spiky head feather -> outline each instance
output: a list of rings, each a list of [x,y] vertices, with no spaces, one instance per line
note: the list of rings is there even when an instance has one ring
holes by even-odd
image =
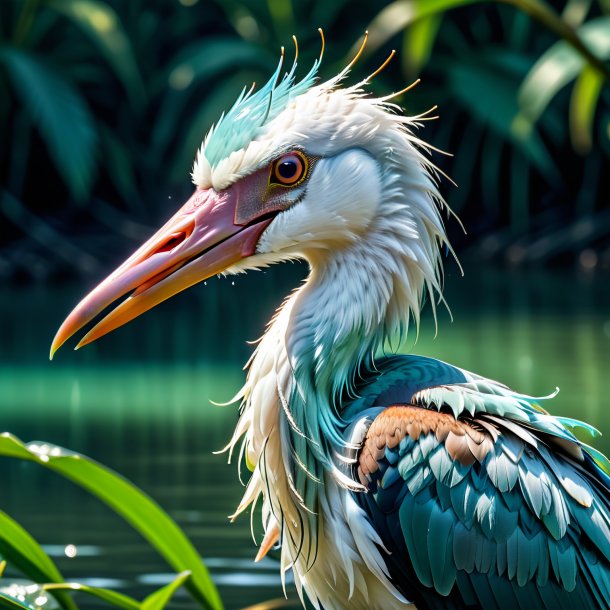
[[[320,61],[316,60],[307,75],[297,82],[295,75],[297,64],[295,60],[290,71],[281,76],[284,59],[283,55],[274,73],[265,85],[257,91],[243,89],[237,100],[231,108],[210,131],[205,141],[205,157],[213,168],[231,153],[241,149],[263,132],[265,126],[282,112],[293,99],[309,90],[315,83]]]
[[[264,132],[267,125],[274,119],[298,96],[310,90],[317,81],[320,60],[316,60],[305,77],[300,80],[296,79],[297,62],[296,57],[290,70],[282,75],[284,53],[282,48],[282,55],[275,71],[265,85],[259,91],[254,91],[255,84],[249,89],[245,87],[229,111],[222,114],[217,123],[210,129],[196,158],[192,174],[195,184],[206,183],[209,179],[209,172],[232,154],[244,149]]]

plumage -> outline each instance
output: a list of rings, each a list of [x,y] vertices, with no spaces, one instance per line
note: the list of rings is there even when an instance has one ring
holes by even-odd
[[[282,574],[292,569],[298,593],[324,610],[430,608],[541,609],[610,608],[610,469],[606,457],[573,436],[576,426],[594,434],[592,427],[572,419],[553,417],[543,408],[555,394],[540,399],[517,393],[501,384],[440,361],[417,355],[381,355],[406,336],[411,323],[418,324],[425,294],[441,296],[441,250],[448,245],[440,212],[445,208],[424,143],[412,133],[422,117],[403,117],[388,100],[366,95],[367,80],[341,88],[349,67],[328,82],[317,83],[318,61],[301,81],[296,81],[296,64],[282,77],[282,63],[260,92],[245,91],[205,138],[193,170],[196,193],[161,230],[75,308],[57,334],[51,353],[116,299],[132,293],[80,341],[81,346],[118,327],[166,298],[216,273],[236,273],[299,257],[309,261],[310,277],[281,306],[249,360],[246,384],[236,398],[242,401],[240,418],[228,449],[244,455],[251,474],[235,517],[262,499],[263,541],[259,558],[279,539]]]

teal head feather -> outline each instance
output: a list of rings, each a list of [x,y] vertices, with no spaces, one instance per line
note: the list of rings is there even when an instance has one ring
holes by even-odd
[[[260,90],[254,92],[254,88],[244,88],[236,101],[227,113],[223,114],[215,126],[210,130],[205,143],[205,156],[211,167],[215,166],[233,152],[240,150],[257,137],[268,123],[275,118],[298,96],[306,92],[316,83],[321,57],[315,61],[309,72],[300,80],[296,81],[297,56],[290,70],[281,76],[284,58],[284,51],[282,47],[282,54],[278,65],[272,76]]]

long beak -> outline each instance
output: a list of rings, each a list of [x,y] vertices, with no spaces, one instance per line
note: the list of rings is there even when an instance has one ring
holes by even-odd
[[[198,189],[181,209],[149,240],[78,304],[60,327],[53,341],[50,352],[51,359],[58,348],[73,335],[116,300],[131,294],[107,315],[82,338],[75,349],[82,347],[124,324],[163,301],[197,283],[225,270],[242,259],[254,254],[259,238],[274,216],[267,214],[247,222],[239,217],[239,189],[230,189],[220,192]]]

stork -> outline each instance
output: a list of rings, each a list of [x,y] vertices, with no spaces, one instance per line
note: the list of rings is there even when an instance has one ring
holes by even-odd
[[[441,298],[441,252],[449,247],[441,213],[445,209],[426,144],[413,133],[423,116],[407,117],[387,98],[367,95],[368,78],[351,87],[342,85],[354,62],[325,83],[318,80],[319,58],[301,81],[295,77],[296,63],[285,73],[281,64],[260,91],[245,90],[208,133],[195,159],[192,175],[195,191],[182,208],[152,237],[74,308],[56,334],[50,354],[120,298],[121,302],[84,335],[77,348],[95,340],[179,292],[216,274],[235,274],[292,259],[304,259],[309,265],[308,280],[288,297],[269,324],[248,365],[238,424],[230,443],[252,472],[236,515],[262,500],[262,523],[265,533],[257,559],[278,543],[282,576],[291,568],[299,595],[323,610],[458,609],[561,609],[610,608],[610,467],[606,457],[574,436],[574,427],[596,432],[589,424],[551,415],[541,406],[546,400],[520,394],[497,382],[431,358],[409,354],[387,354],[392,340],[418,325],[425,295]]]

